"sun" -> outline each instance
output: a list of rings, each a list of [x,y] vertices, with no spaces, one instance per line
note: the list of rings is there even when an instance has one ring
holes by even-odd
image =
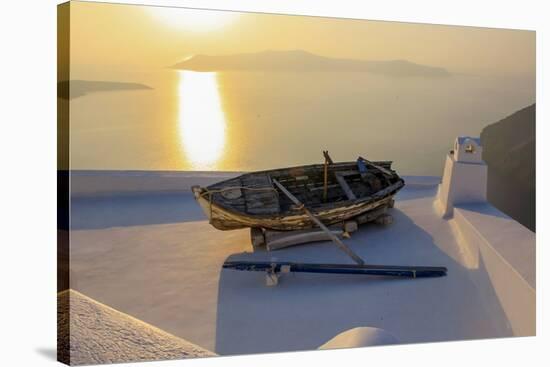
[[[155,18],[164,24],[171,27],[189,31],[204,32],[218,29],[226,26],[236,20],[239,14],[235,12],[225,11],[201,10],[177,8],[157,7],[148,8],[149,13]]]

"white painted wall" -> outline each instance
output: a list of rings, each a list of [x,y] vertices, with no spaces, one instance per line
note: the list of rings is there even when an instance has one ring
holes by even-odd
[[[486,202],[487,176],[487,167],[485,163],[481,158],[482,151],[482,147],[478,138],[464,137],[458,137],[455,141],[454,150],[447,155],[445,165],[442,181],[440,185],[435,203],[440,215],[444,217],[450,217],[453,213],[453,209],[455,205],[462,204]]]
[[[454,149],[447,155],[442,180],[434,203],[439,215],[445,218],[451,218],[450,224],[458,230],[458,241],[465,259],[465,264],[471,271],[472,280],[482,294],[487,294],[485,308],[490,309],[501,308],[508,320],[508,328],[514,336],[527,336],[536,334],[536,301],[535,280],[536,258],[535,247],[536,241],[535,234],[514,220],[490,205],[486,200],[487,180],[487,166],[482,159],[482,147],[479,138],[459,137],[455,140]],[[497,298],[489,297],[494,293]],[[493,299],[499,299],[496,304]]]
[[[491,309],[502,308],[508,320],[510,329],[514,336],[531,336],[536,334],[536,237],[534,233],[511,218],[501,213],[489,204],[467,204],[456,207],[451,221],[455,223],[465,244],[477,259],[476,263],[470,274],[481,294],[486,294],[487,308]],[[489,297],[493,292],[500,305],[493,304],[494,297]]]

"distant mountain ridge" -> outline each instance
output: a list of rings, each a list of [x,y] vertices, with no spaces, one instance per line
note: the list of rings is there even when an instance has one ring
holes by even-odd
[[[332,72],[336,71],[347,72],[367,72],[392,76],[401,76],[446,77],[452,74],[444,68],[418,64],[405,60],[364,60],[324,57],[302,50],[280,51],[267,50],[262,52],[225,55],[194,55],[183,61],[175,64],[171,68],[186,70],[207,72],[208,71],[297,71],[301,72],[314,71],[321,71]]]
[[[489,202],[502,211],[533,231],[536,231],[536,220],[535,216],[536,208],[536,104],[532,104],[495,123],[486,126],[481,133],[481,138],[483,146],[483,158],[488,166],[488,186],[487,193]]]

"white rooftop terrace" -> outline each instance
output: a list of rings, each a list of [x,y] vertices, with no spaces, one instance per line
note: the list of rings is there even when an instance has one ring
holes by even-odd
[[[361,327],[380,328],[400,343],[407,343],[535,335],[535,234],[480,199],[442,200],[444,182],[436,177],[405,177],[406,187],[397,195],[395,208],[390,209],[395,221],[389,226],[366,225],[359,228],[346,243],[369,264],[445,266],[449,274],[443,278],[395,279],[356,275],[284,274],[277,287],[266,287],[263,273],[221,270],[225,260],[269,260],[323,263],[352,263],[345,255],[330,242],[312,243],[271,252],[252,250],[248,230],[219,231],[210,226],[188,190],[194,184],[206,185],[236,174],[153,172],[77,172],[72,175],[71,288],[110,306],[221,355],[315,349],[346,330]],[[458,163],[450,153],[450,165]],[[456,182],[449,187],[457,191]]]

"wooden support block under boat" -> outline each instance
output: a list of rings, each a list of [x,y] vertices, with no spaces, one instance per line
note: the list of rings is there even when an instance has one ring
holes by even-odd
[[[354,220],[349,220],[345,222],[343,227],[344,231],[348,233],[352,233],[358,230],[358,222]]]
[[[316,229],[310,229],[290,231],[281,231],[265,230],[265,236],[266,250],[271,251],[288,247],[306,243],[322,241],[331,241],[331,237],[322,229],[314,228]],[[330,228],[332,235],[342,238],[344,232],[342,229]]]
[[[393,223],[393,216],[389,214],[384,214],[375,219],[375,223],[377,224],[384,225],[388,225]]]
[[[251,242],[253,247],[256,248],[263,246],[266,243],[264,233],[262,229],[260,228],[254,227],[250,229]]]
[[[387,207],[383,206],[372,211],[365,213],[354,218],[360,225],[363,224],[374,221],[379,217],[387,213]]]

